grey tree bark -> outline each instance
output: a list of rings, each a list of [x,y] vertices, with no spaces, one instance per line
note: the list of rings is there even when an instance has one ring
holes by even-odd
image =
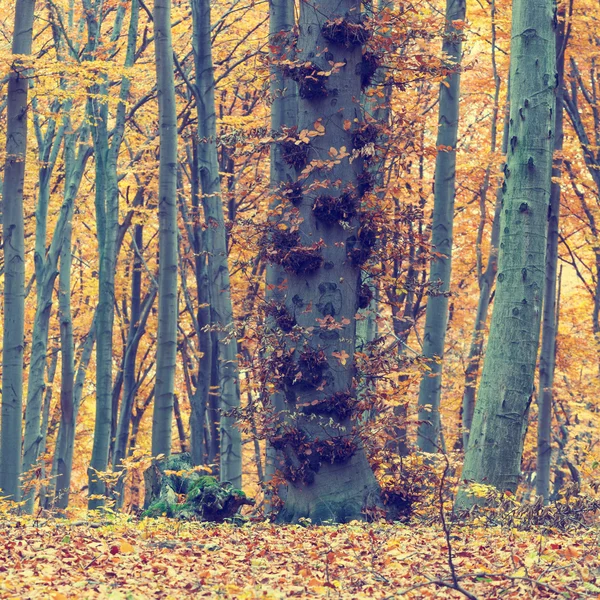
[[[427,302],[425,328],[423,342],[423,354],[431,371],[426,371],[421,379],[418,402],[419,410],[419,422],[417,440],[418,447],[425,452],[436,452],[439,445],[440,417],[440,405],[444,348],[448,317],[448,301],[450,290],[455,189],[456,149],[459,119],[460,79],[460,70],[462,55],[462,29],[458,28],[456,22],[464,22],[466,13],[466,0],[447,0],[446,11],[446,21],[442,51],[448,58],[447,66],[448,74],[440,86],[438,131],[436,144],[437,150],[434,186],[434,203],[431,239],[432,249],[437,255],[431,259],[429,280],[433,290]]]
[[[21,451],[23,375],[24,319],[24,299],[25,295],[24,272],[25,267],[23,193],[27,146],[28,96],[29,81],[26,66],[17,57],[9,71],[7,102],[6,156],[4,170],[2,213],[3,217],[4,283],[4,311],[2,365],[2,413],[0,443],[0,487],[4,495],[15,500],[20,500]],[[15,0],[15,20],[12,48],[12,55],[31,55],[35,0]]]
[[[108,124],[108,102],[102,98],[108,96],[108,83],[104,80],[92,89],[88,103],[92,123],[95,163],[95,195],[99,265],[99,296],[96,317],[96,414],[92,454],[88,471],[89,493],[88,508],[99,509],[104,503],[106,488],[102,475],[108,468],[112,412],[113,333],[115,288],[114,284],[117,258],[117,240],[119,229],[119,191],[117,171],[117,163],[124,132],[127,100],[130,86],[129,77],[122,77],[119,101],[115,118],[114,128],[109,137]],[[101,3],[83,0],[88,29],[87,57],[92,57],[101,44],[100,19]],[[113,44],[119,39],[125,5],[119,5],[109,43]],[[126,62],[135,56],[128,43]],[[128,42],[131,41],[131,27]]]
[[[174,384],[176,365],[177,335],[178,228],[177,223],[177,118],[175,98],[173,50],[171,35],[171,0],[156,0],[154,8],[154,22],[160,138],[159,195],[159,253],[158,328],[155,394],[152,431],[152,452],[154,456],[161,454],[169,457],[171,450]]]
[[[511,87],[509,142],[501,220],[500,246],[496,292],[490,332],[475,412],[462,475],[462,481],[491,485],[501,491],[515,492],[519,481],[525,425],[532,396],[539,338],[545,265],[547,219],[550,196],[553,146],[554,142],[556,69],[554,1],[550,0],[517,0],[513,3],[510,77]],[[463,509],[479,501],[463,486],[457,495],[456,506]]]
[[[290,485],[279,519],[287,523],[310,517],[316,524],[324,521],[343,522],[365,518],[365,512],[379,505],[379,489],[354,426],[362,411],[357,406],[353,379],[356,326],[361,267],[369,257],[377,236],[369,215],[360,213],[361,200],[357,191],[358,176],[363,172],[365,136],[373,137],[373,128],[365,121],[358,101],[361,95],[362,46],[368,34],[359,16],[361,3],[356,0],[320,0],[312,4],[300,3],[298,60],[289,68],[298,85],[298,130],[316,132],[308,144],[298,139],[281,139],[284,160],[294,166],[302,184],[301,197],[286,205],[288,229],[271,232],[267,252],[272,261],[282,265],[287,276],[285,311],[277,320],[282,349],[270,359],[269,371],[285,397],[286,421],[271,437],[270,442],[285,455],[284,474]],[[315,169],[312,160],[324,160],[328,168]],[[322,50],[326,46],[329,53],[323,57]]]
[[[191,216],[183,196],[180,200],[180,208],[189,243],[194,255],[193,267],[196,283],[196,309],[188,291],[185,261],[181,260],[182,286],[186,305],[196,333],[197,345],[194,354],[197,364],[195,380],[189,369],[193,364],[191,347],[188,352],[189,339],[184,338],[182,349],[184,374],[187,383],[191,410],[190,419],[190,448],[192,463],[198,465],[206,463],[205,441],[206,416],[210,400],[210,378],[212,359],[212,338],[210,328],[211,324],[207,267],[207,259],[204,236],[201,225],[200,214],[201,201],[197,149],[195,143],[188,151],[188,160],[190,168],[191,191],[192,199]]]
[[[557,276],[561,187],[560,180],[562,172],[562,154],[564,138],[564,110],[563,98],[565,55],[567,40],[565,33],[564,10],[562,8],[556,34],[556,56],[557,78],[554,150],[555,155],[553,164],[550,203],[548,218],[548,232],[542,325],[542,339],[539,367],[538,420],[536,478],[536,493],[547,502],[550,497],[550,473],[552,449],[552,407],[554,375],[556,352],[557,318]]]
[[[208,276],[212,324],[218,335],[218,349],[212,360],[216,360],[221,412],[220,427],[220,477],[222,481],[230,481],[236,488],[241,488],[242,468],[241,433],[235,424],[236,418],[230,413],[240,407],[240,392],[236,334],[230,289],[227,240],[222,202],[216,142],[216,118],[214,96],[214,74],[211,45],[210,4],[208,0],[190,0],[194,27],[193,36],[193,47],[196,76],[195,86],[198,121],[198,153],[203,209],[208,227],[205,233],[206,247],[208,254]]]
[[[270,57],[271,61],[270,69],[271,121],[271,129],[274,135],[281,133],[283,127],[295,127],[297,120],[297,85],[291,78],[285,76],[284,72],[277,63],[288,50],[286,42],[287,37],[295,25],[294,4],[293,0],[271,0],[269,16]],[[280,145],[273,143],[270,149],[270,185],[273,196],[270,206],[273,221],[279,220],[278,209],[281,204],[280,196],[283,192],[286,184],[293,184],[296,180],[296,174],[293,168],[284,162]],[[265,299],[267,303],[283,304],[285,298],[284,282],[287,276],[280,265],[269,263],[266,267],[266,282]],[[266,441],[265,474],[266,482],[271,480],[280,464],[278,452]],[[282,393],[276,392],[271,397],[273,410],[279,412],[284,408]]]

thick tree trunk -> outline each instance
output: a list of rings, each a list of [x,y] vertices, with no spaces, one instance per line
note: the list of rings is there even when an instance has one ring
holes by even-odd
[[[434,205],[431,241],[432,249],[438,255],[431,260],[429,278],[433,291],[427,302],[425,329],[423,341],[423,355],[428,361],[429,370],[424,373],[421,381],[418,400],[419,410],[419,424],[417,442],[421,451],[434,452],[439,448],[440,408],[444,346],[448,319],[448,301],[450,288],[455,190],[456,150],[459,116],[460,84],[460,68],[462,57],[462,26],[456,25],[465,21],[466,0],[447,0],[446,11],[446,22],[442,52],[449,60],[447,67],[449,73],[440,86],[436,165],[434,185]]]
[[[369,35],[360,17],[360,3],[356,0],[337,2],[323,0],[311,5],[301,4],[298,41],[299,61],[289,67],[291,75],[298,83],[298,131],[308,130],[317,133],[308,142],[294,139],[293,131],[280,139],[283,160],[294,166],[302,184],[301,197],[286,201],[287,229],[275,228],[270,232],[265,254],[284,268],[288,282],[284,306],[276,315],[281,349],[268,358],[267,368],[273,384],[278,386],[285,396],[286,421],[270,436],[270,443],[285,455],[284,475],[290,484],[280,519],[290,523],[307,517],[318,523],[326,521],[341,522],[365,518],[365,513],[380,505],[379,490],[354,425],[362,413],[356,402],[356,391],[353,379],[356,336],[356,313],[359,301],[361,267],[368,259],[377,236],[371,215],[360,211],[361,201],[357,188],[358,177],[363,171],[362,151],[376,138],[376,126],[364,121],[358,102],[361,95],[362,45]],[[310,163],[313,159],[326,161],[328,169],[313,169]],[[321,52],[326,46],[329,52],[325,57]]]
[[[2,411],[0,445],[0,485],[3,495],[15,500],[20,500],[21,450],[23,373],[24,323],[24,272],[25,268],[23,194],[27,144],[28,79],[26,69],[17,58],[8,74],[6,152],[3,187],[3,206],[4,292],[4,308],[2,370]],[[15,22],[12,46],[12,55],[31,55],[35,0],[15,0]]]
[[[554,141],[556,72],[554,4],[552,0],[516,0],[513,4],[513,19],[510,74],[511,88],[509,146],[505,175],[505,191],[501,221],[500,247],[495,300],[487,349],[471,433],[462,475],[462,481],[491,485],[502,491],[515,492],[519,481],[525,424],[532,396],[540,328],[542,298],[544,282],[547,222],[551,183],[552,155]],[[458,508],[465,508],[479,501],[463,487],[459,492],[456,502]]]
[[[550,211],[548,217],[548,235],[546,255],[546,264],[542,326],[542,339],[539,369],[537,461],[536,471],[536,493],[547,502],[550,496],[550,467],[552,451],[551,445],[552,437],[552,406],[557,326],[557,275],[561,187],[560,180],[562,171],[563,129],[564,116],[563,105],[564,67],[566,39],[565,34],[564,10],[559,23],[556,37],[557,73],[556,108],[554,149],[555,155],[552,173],[552,181],[550,203]]]
[[[171,452],[174,384],[176,365],[177,335],[177,273],[178,269],[177,184],[177,118],[175,98],[173,50],[171,36],[171,0],[156,0],[154,8],[154,22],[156,57],[157,87],[159,107],[160,144],[159,189],[159,253],[158,328],[155,395],[152,432],[152,452],[154,456],[161,454],[169,456]]]
[[[297,121],[297,90],[295,82],[284,74],[278,63],[282,55],[289,51],[285,41],[295,25],[294,4],[293,0],[271,0],[269,18],[270,55],[271,63],[270,73],[271,77],[270,93],[271,97],[271,130],[276,135],[282,132],[282,128],[295,126]],[[270,184],[273,196],[270,207],[274,223],[281,219],[278,210],[281,205],[281,195],[287,184],[293,184],[296,180],[295,170],[284,162],[280,145],[272,144],[270,150]],[[267,303],[283,304],[285,297],[285,273],[280,265],[268,263],[266,269],[266,282],[265,299]],[[270,481],[281,464],[281,456],[267,440],[266,448],[265,469],[266,481]],[[271,397],[274,412],[280,412],[284,406],[283,395],[279,392],[274,392]],[[275,324],[268,322],[267,326],[271,329]],[[268,511],[271,504],[268,498]],[[284,490],[280,490],[281,496]]]
[[[194,27],[193,43],[196,77],[196,96],[198,120],[198,155],[203,207],[208,228],[205,233],[206,247],[208,253],[208,275],[210,290],[211,318],[218,337],[218,353],[212,357],[218,360],[218,382],[222,412],[220,422],[220,477],[222,481],[230,481],[234,487],[241,488],[242,467],[241,444],[241,431],[235,426],[236,418],[229,413],[240,407],[240,393],[236,337],[230,287],[226,230],[223,211],[216,144],[216,118],[214,96],[214,73],[212,60],[211,39],[210,4],[208,0],[190,0]]]

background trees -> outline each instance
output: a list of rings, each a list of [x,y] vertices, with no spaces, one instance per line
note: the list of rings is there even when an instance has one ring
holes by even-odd
[[[510,160],[527,147],[504,135],[509,76],[511,2],[504,0],[482,5],[469,1],[446,19],[444,2],[365,6],[361,16],[357,4],[314,20],[305,5],[297,28],[292,3],[274,5],[269,30],[267,4],[175,2],[162,26],[172,33],[172,53],[154,33],[157,4],[55,0],[36,7],[31,57],[0,82],[0,147],[15,139],[10,128],[31,123],[23,187],[24,241],[24,303],[23,366],[5,359],[2,377],[23,380],[28,409],[24,453],[33,481],[30,503],[43,487],[43,503],[82,505],[90,491],[94,507],[110,496],[127,508],[139,504],[141,456],[191,448],[195,465],[208,464],[215,474],[257,492],[275,470],[264,454],[269,443],[287,451],[294,470],[305,464],[286,441],[295,427],[316,442],[355,443],[365,481],[374,486],[361,447],[379,472],[397,464],[391,448],[413,455],[417,439],[438,438],[427,417],[439,415],[442,434],[436,444],[462,458],[460,440],[469,430],[479,372],[479,357],[499,346],[487,333],[487,308],[502,297],[494,281],[499,233],[505,230],[496,217],[501,205],[497,193],[505,137]],[[570,35],[565,48],[565,130],[557,256],[562,267],[554,384],[539,383],[552,399],[545,397],[543,456],[551,459],[550,494],[570,478],[584,481],[597,453],[593,432],[597,424],[598,352],[593,338],[598,319],[596,140],[596,40],[588,34],[598,20],[597,6],[584,1],[558,14]],[[455,191],[455,207],[445,215],[446,228],[453,221],[453,276],[429,274],[442,264],[438,228],[432,229],[435,198],[446,186],[434,184],[437,165],[456,155],[441,180]],[[1,471],[18,465],[20,411],[9,411],[17,388],[5,381]],[[157,116],[160,87],[171,93],[171,143],[176,126],[177,154],[171,144],[169,194],[160,188],[160,158],[166,157]],[[169,309],[155,303],[166,251],[159,250],[161,198],[168,198],[170,249]],[[521,470],[529,480],[537,465],[537,406],[532,402]],[[356,418],[340,419],[337,410],[315,414],[298,407],[348,393]],[[28,119],[13,123],[9,89],[27,71]],[[443,398],[439,412],[418,415],[418,382]],[[461,117],[448,117],[451,144],[436,139],[442,96]],[[302,483],[291,494],[289,519],[313,512]],[[6,259],[2,275],[5,317],[10,320],[14,261]],[[322,380],[304,381],[309,350],[318,365],[324,352]],[[154,61],[157,50],[173,76],[172,81],[158,82]],[[159,311],[172,320],[168,345],[158,339]],[[11,173],[25,164],[18,160],[3,173],[4,196],[15,192]],[[296,273],[299,248],[319,269]],[[448,325],[425,328],[425,311],[444,317]],[[317,477],[348,465],[340,458],[315,471]],[[0,44],[1,65],[15,62],[7,42]],[[175,422],[149,417],[162,403]],[[355,345],[355,320],[371,332]],[[526,280],[541,286],[542,265]],[[12,23],[1,21],[4,39],[12,39]],[[270,410],[271,400],[284,400],[282,415]],[[104,482],[109,463],[120,475]],[[4,492],[16,494],[16,488],[2,479]],[[440,152],[439,144],[455,146],[456,152]],[[426,369],[444,370],[443,382]],[[435,281],[451,286],[440,296]],[[12,20],[13,6],[0,0]],[[19,337],[6,326],[9,343]],[[17,485],[17,468],[6,476]],[[157,347],[170,349],[164,362]],[[460,97],[452,87],[460,75]]]
[[[523,440],[532,398],[543,298],[548,209],[550,194],[555,119],[556,55],[554,12],[552,2],[518,2],[513,2],[513,17],[510,78],[511,82],[509,144],[505,170],[504,194],[500,224],[500,246],[496,292],[488,345],[462,476],[463,481],[485,483],[501,490],[516,491],[520,475]],[[472,501],[463,491],[457,498],[458,507],[465,507]]]

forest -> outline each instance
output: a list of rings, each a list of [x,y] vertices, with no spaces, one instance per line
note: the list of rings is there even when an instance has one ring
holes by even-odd
[[[2,331],[0,371],[0,598],[355,598],[600,598],[600,210],[600,4],[587,0],[0,0],[0,327]]]

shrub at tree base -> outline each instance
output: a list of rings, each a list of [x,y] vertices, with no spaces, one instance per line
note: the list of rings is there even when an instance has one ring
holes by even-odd
[[[221,522],[235,517],[242,506],[255,504],[242,490],[234,489],[230,483],[226,482],[219,483],[215,477],[200,474],[192,465],[189,453],[173,455],[169,458],[155,461],[144,473],[146,491],[143,516],[152,517],[166,516],[183,519]]]

